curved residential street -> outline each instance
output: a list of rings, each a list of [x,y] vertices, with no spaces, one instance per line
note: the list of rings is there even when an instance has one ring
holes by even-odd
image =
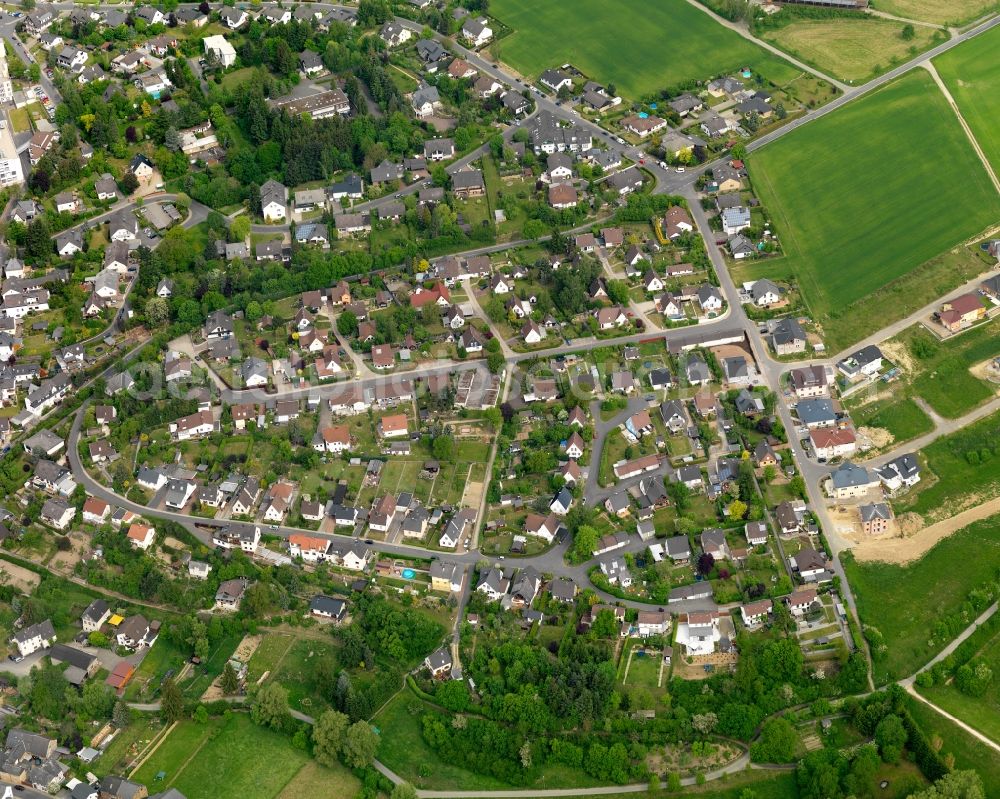
[[[695,187],[698,177],[724,162],[724,157],[680,172],[663,168],[639,148],[626,144],[551,97],[533,94],[537,114],[544,111],[584,127],[596,141],[636,162],[644,158],[643,168],[655,180],[655,193],[683,196],[701,235],[728,307],[723,315],[696,327],[656,330],[635,304],[632,310],[647,323],[643,333],[604,339],[581,338],[539,351],[518,353],[500,339],[505,362],[504,397],[514,383],[514,374],[522,364],[602,347],[658,341],[667,346],[689,340],[693,332],[745,336],[765,384],[777,393],[776,411],[789,436],[789,447],[805,483],[808,502],[819,518],[833,556],[828,568],[839,578],[841,595],[853,619],[858,620],[856,601],[841,562],[841,554],[851,546],[832,521],[820,486],[832,468],[809,457],[796,435],[797,424],[779,386],[783,374],[798,365],[835,363],[844,354],[791,363],[774,359],[755,322],[748,317]],[[785,60],[839,88],[843,93],[825,105],[814,109],[751,142],[746,149],[753,152],[875,90],[911,70],[924,67],[930,71],[954,109],[999,191],[1000,184],[931,63],[931,59],[1000,24],[1000,16],[992,17],[953,37],[856,88],[825,75],[751,35],[745,26],[728,22],[693,0],[687,1],[719,23]],[[87,472],[80,457],[81,431],[89,400],[76,411],[67,443],[67,456],[74,478],[89,494],[150,519],[162,519],[179,523],[210,547],[213,530],[234,525],[230,520],[201,518],[131,502]],[[392,375],[376,375],[352,349],[350,356],[358,372],[355,379],[282,391],[281,398],[330,398],[350,387],[368,389],[393,383],[486,368],[483,361],[442,360]],[[608,438],[632,413],[650,407],[642,392],[628,400],[625,409],[604,421],[598,400],[590,405],[595,431],[584,493],[587,504],[599,505],[610,495],[651,476],[662,477],[669,467],[669,460],[653,472],[603,488],[599,482],[600,460]],[[649,789],[645,784],[552,790],[457,791],[417,790],[422,799],[566,797],[640,793]],[[532,566],[540,572],[572,578],[580,586],[590,586],[589,573],[598,559],[575,565],[566,563],[567,541],[560,541],[538,556],[506,558],[505,565]],[[953,421],[934,416],[934,431],[867,462],[879,466],[904,451],[913,451],[1000,410],[1000,396]],[[438,33],[431,34],[478,70],[521,92],[529,85],[479,54]],[[505,558],[486,558],[478,551],[479,533],[484,520],[485,491],[470,551],[446,555],[464,566],[467,579],[458,600],[458,621],[469,596],[472,567],[482,559],[497,565]],[[850,351],[897,334],[940,304],[940,299],[851,347]],[[1000,753],[999,745],[916,694],[913,675],[899,682],[907,691]],[[420,190],[426,184],[419,181],[391,195],[353,205],[353,212],[371,211]],[[277,525],[267,531],[284,539],[301,532],[337,541],[357,540],[356,536]],[[260,390],[219,388],[222,400],[229,404],[274,399]],[[423,558],[437,555],[424,547],[378,542],[375,547],[386,554]],[[997,610],[996,603],[920,671],[944,659]],[[746,752],[735,761],[704,776],[709,781],[753,767]],[[120,211],[139,207],[135,200],[124,200],[76,227],[93,227]],[[0,21],[0,34],[19,55],[25,49],[14,33],[15,20],[8,15]],[[673,612],[731,608],[706,599],[670,604]],[[500,253],[532,242],[516,241],[471,249],[456,256]],[[593,588],[600,600],[648,610],[656,604],[621,598]],[[447,166],[450,174],[478,160],[489,148],[485,144]],[[192,200],[186,228],[204,222],[211,210]],[[252,224],[253,233],[288,235],[293,226]],[[490,323],[469,282],[464,285],[476,316]],[[636,537],[620,552],[639,553],[648,545]],[[521,120],[502,131],[508,142],[528,120]],[[457,659],[459,626],[457,620],[448,637]],[[144,197],[144,201],[177,200],[175,195],[163,193]],[[491,474],[498,444],[494,436],[486,473]],[[159,703],[133,704],[133,709],[155,713]],[[419,34],[423,27],[402,17],[395,20]],[[376,767],[396,783],[402,779],[379,762]],[[120,312],[101,336],[120,329]],[[54,99],[58,92],[43,75],[42,85]],[[293,711],[294,718],[312,725],[312,717]],[[563,233],[570,234],[594,227],[594,221]],[[75,8],[72,2],[55,3],[55,10]],[[343,8],[329,3],[315,3],[317,9]],[[981,277],[967,283],[964,291],[979,284]]]

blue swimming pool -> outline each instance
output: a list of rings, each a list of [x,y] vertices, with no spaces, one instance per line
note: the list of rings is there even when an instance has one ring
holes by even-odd
[[[407,568],[402,571],[402,577],[409,580],[415,578],[415,570]]]

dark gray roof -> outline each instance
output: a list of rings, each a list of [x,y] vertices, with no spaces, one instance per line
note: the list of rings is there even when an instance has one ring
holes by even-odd
[[[96,655],[88,653],[74,647],[59,643],[54,644],[49,652],[50,659],[55,663],[66,663],[84,670],[88,670],[97,659]]]
[[[82,618],[95,622],[99,621],[109,609],[108,603],[103,599],[96,599],[86,608],[82,615]]]
[[[806,425],[817,424],[835,421],[837,417],[831,400],[827,398],[815,398],[811,399],[800,400],[796,408],[796,412],[800,420]]]
[[[336,617],[340,617],[346,611],[346,604],[345,600],[322,595],[317,595],[310,600],[309,611],[316,611]]]

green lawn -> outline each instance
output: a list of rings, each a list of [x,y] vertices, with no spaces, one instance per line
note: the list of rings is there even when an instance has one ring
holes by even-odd
[[[894,504],[897,513],[911,511],[920,514],[926,520],[935,521],[952,516],[956,513],[994,497],[1000,489],[1000,450],[994,451],[1000,439],[1000,414],[994,414],[970,426],[937,440],[923,450],[929,472],[915,488]]]
[[[851,409],[851,415],[856,427],[871,427],[884,429],[893,436],[893,444],[898,444],[931,432],[933,423],[926,413],[910,398],[897,399],[893,398],[868,404],[856,409]]]
[[[834,351],[906,314],[907,304],[898,298],[917,295],[921,289],[900,279],[952,246],[983,231],[1000,217],[1000,200],[949,106],[927,73],[915,71],[754,153],[749,163],[754,186],[777,228],[787,257],[773,264],[776,273],[793,275],[812,314],[825,328],[827,347]],[[929,163],[923,151],[929,136],[950,157],[947,170]]]
[[[620,94],[634,100],[689,81],[702,80],[748,66],[779,85],[794,80],[799,70],[712,20],[706,13],[682,0],[661,0],[653,4],[639,0],[620,0],[612,5],[598,0],[553,0],[542,4],[529,0],[494,0],[489,12],[515,31],[493,46],[500,58],[533,81],[545,70],[569,63],[600,84],[613,83]]]
[[[291,706],[306,713],[315,714],[327,708],[329,699],[323,697],[316,683],[316,664],[321,660],[338,661],[338,645],[331,639],[329,643],[310,639],[295,640],[270,677],[287,689]]]
[[[874,663],[875,682],[883,683],[889,678],[900,679],[913,673],[942,649],[953,636],[934,636],[937,619],[960,617],[968,625],[976,616],[961,609],[970,591],[995,577],[1000,555],[1000,542],[995,533],[998,517],[993,517],[969,526],[941,541],[919,560],[905,567],[877,562],[857,563],[848,552],[844,558],[845,571],[855,594],[862,623],[877,628],[884,638],[887,649],[885,656]]]
[[[987,799],[1000,799],[1000,757],[997,757],[996,751],[972,736],[925,704],[916,699],[907,697],[906,702],[911,715],[933,744],[937,741],[941,742],[941,754],[947,758],[950,754],[954,759],[954,768],[959,770],[972,769],[977,771],[982,778]]]
[[[218,719],[202,726],[190,721],[179,725],[134,776],[136,780],[147,785],[152,792],[173,787],[190,797],[209,796],[215,799],[269,799],[280,796],[288,785],[304,767],[309,768],[313,766],[307,753],[292,747],[289,738],[253,724],[246,714],[234,713],[227,719]],[[157,783],[154,778],[161,771],[166,772],[165,778]],[[340,779],[335,769],[330,776]]]
[[[657,686],[662,659],[658,653],[643,655],[636,651],[642,648],[641,642],[633,641],[630,649],[633,651],[631,663],[628,667],[628,672],[623,681],[623,690],[632,696],[632,707],[648,709],[655,707],[659,699],[664,697],[669,679],[669,667],[664,668],[662,685]],[[629,655],[627,650],[622,653],[621,671],[623,675]]]
[[[1000,742],[1000,682],[993,680],[982,697],[972,697],[959,691],[952,682],[945,685],[937,684],[929,688],[919,688],[920,693],[937,705],[996,741]],[[1000,632],[996,632],[969,662],[973,664],[983,661],[992,669],[994,674],[1000,673]]]
[[[947,86],[982,149],[996,172],[1000,172],[1000,126],[995,122],[1000,116],[1000,71],[996,67],[996,55],[1000,50],[1000,29],[993,28],[944,54],[934,60],[934,66]]]
[[[942,343],[922,325],[916,325],[900,334],[896,339],[906,346],[918,371],[913,377],[911,394],[922,397],[935,411],[947,418],[955,418],[965,414],[994,395],[996,389],[971,373],[970,369],[1000,354],[1000,340],[997,336],[998,325],[995,320]]]

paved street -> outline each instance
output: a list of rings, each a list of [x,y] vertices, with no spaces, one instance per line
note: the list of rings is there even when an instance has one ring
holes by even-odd
[[[545,111],[586,128],[596,141],[636,162],[645,158],[644,168],[655,178],[655,192],[684,196],[706,247],[728,305],[726,315],[698,326],[698,332],[744,332],[765,384],[777,392],[776,411],[790,437],[789,446],[805,482],[808,502],[817,514],[834,557],[829,569],[840,579],[840,595],[854,617],[858,618],[855,599],[839,557],[850,545],[830,519],[821,485],[831,468],[810,458],[797,438],[793,414],[780,389],[781,375],[796,365],[773,359],[756,323],[748,319],[724,258],[714,243],[715,237],[694,186],[698,178],[724,158],[679,172],[662,168],[639,148],[623,143],[564,104],[532,90],[537,114]],[[932,58],[1000,23],[998,16],[960,34],[857,88],[835,80],[780,52],[781,57],[837,86],[844,93],[826,105],[808,112],[750,143],[746,149],[753,152],[873,91],[910,70],[927,65]],[[519,567],[530,565],[544,573],[567,576],[581,586],[590,586],[589,572],[598,561],[569,565],[565,557],[570,541],[563,540],[537,556],[485,558],[478,550],[478,526],[470,550],[443,556],[463,564],[466,579],[458,600],[458,614],[449,639],[457,662],[460,624],[472,588],[473,567],[480,560]],[[210,546],[212,529],[231,525],[227,520],[203,519],[133,503],[99,482],[84,468],[79,452],[82,423],[89,401],[76,413],[67,444],[67,456],[75,479],[92,495],[147,517],[178,522]],[[599,483],[600,460],[606,442],[629,415],[648,407],[655,414],[640,385],[638,395],[628,399],[626,409],[603,421],[597,399],[590,404],[595,430],[584,494],[588,504],[599,505],[613,492],[628,489],[642,479],[661,478],[669,467],[668,460],[657,470],[603,489]],[[505,392],[510,392],[516,367],[527,362],[604,347],[657,340],[669,345],[691,336],[692,328],[657,331],[647,324],[646,332],[610,339],[580,338],[540,352],[518,353],[502,341],[506,365]],[[401,380],[406,381],[485,368],[482,362],[441,361],[389,376],[375,375],[357,356],[358,379],[283,391],[284,398],[332,397],[351,385],[367,389]],[[502,797],[601,795],[645,791],[644,785],[548,791],[420,791],[423,799],[455,799],[469,795]],[[1000,409],[1000,396],[957,420],[934,418],[935,430],[926,435],[869,461],[869,465],[880,465],[902,452],[915,450]],[[532,88],[479,54],[436,33],[432,34],[484,74],[522,91]],[[940,299],[849,348],[884,341],[928,314],[940,304]],[[425,184],[420,181],[384,198],[356,204],[352,211],[368,212],[420,190]],[[379,542],[376,549],[389,555],[439,557],[421,546]],[[0,34],[23,60],[30,61],[30,56],[14,34],[15,20],[7,15],[0,20]],[[221,398],[229,404],[269,398],[261,391],[220,389]],[[474,162],[489,149],[484,144],[446,167],[450,175]],[[80,223],[79,227],[94,227],[118,211],[138,207],[135,201],[124,200],[102,215]],[[671,611],[711,610],[719,607],[712,599],[671,604]],[[520,241],[472,249],[459,255],[495,254],[529,243]],[[747,768],[749,759],[745,756],[706,777],[712,780]],[[619,599],[606,592],[594,590],[600,600],[648,610],[650,603]],[[211,210],[194,201],[185,227],[204,222]],[[21,676],[41,657],[40,653],[17,664],[8,663],[5,669]],[[752,37],[742,26],[717,18],[718,22],[771,51],[775,48]],[[254,233],[288,234],[290,225],[252,225]],[[271,527],[267,532],[286,539],[295,532],[317,533],[290,526]],[[621,552],[639,554],[647,545],[635,536]],[[56,103],[60,95],[43,73],[40,85]],[[974,624],[931,663],[945,657],[976,628]],[[487,318],[470,285],[465,287],[478,317]],[[109,652],[95,650],[105,667],[112,668],[118,659]],[[502,132],[507,141],[530,120],[522,120]],[[337,541],[356,540],[357,536],[326,532],[320,536]],[[834,363],[846,352],[803,363]],[[118,316],[101,336],[119,331]],[[495,439],[486,471],[490,475],[496,452]],[[418,24],[398,18],[399,22],[421,34]],[[172,194],[160,194],[145,200],[176,200]],[[996,604],[975,622],[980,625],[996,610]],[[375,765],[395,780],[400,779],[381,764]],[[913,676],[900,683],[912,692]],[[485,497],[478,514],[480,526],[484,519]],[[980,277],[954,293],[976,287]],[[56,3],[55,9],[73,8],[72,3]],[[317,9],[341,7],[317,2]],[[716,17],[701,5],[689,0],[703,12]],[[296,717],[311,724],[312,719],[299,713]],[[42,796],[29,790],[20,796]],[[591,229],[592,222],[575,230]],[[156,704],[139,708],[154,711]]]
[[[726,316],[699,326],[699,330],[745,330],[752,350],[766,383],[774,388],[790,365],[773,360],[756,327],[745,315],[738,292],[716,247],[710,243],[708,250],[730,309]],[[847,89],[842,96],[751,143],[747,149],[756,149],[832,111],[1000,22],[998,17],[944,43],[864,85]],[[719,161],[692,168],[683,173],[664,169],[647,157],[645,167],[655,177],[657,193],[679,193],[685,195],[701,235],[709,243],[715,239],[693,187],[697,177]],[[209,529],[225,522],[201,520],[196,524],[186,515],[147,509],[124,500],[97,483],[83,471],[76,453],[79,431],[79,424],[74,425],[69,451],[76,478],[95,495],[135,511],[172,519],[190,528],[203,540],[210,540]],[[848,545],[829,522],[819,485],[829,469],[810,460],[792,433],[791,447],[807,484],[810,503],[819,511],[835,556]],[[533,91],[537,114],[545,110],[564,120],[571,120],[587,129],[597,141],[635,161],[645,156],[639,148],[620,144],[616,138],[558,101]],[[629,409],[608,422],[602,422],[598,413],[592,465],[588,477],[586,494],[591,502],[601,502],[610,493],[597,485],[600,453],[605,439],[627,416],[647,403],[637,398],[629,401]],[[420,367],[410,372],[387,377],[367,377],[352,382],[365,388],[394,379],[412,380],[427,376],[482,368],[481,364],[449,361]],[[482,72],[521,91],[529,87],[477,53],[449,41],[454,51]],[[590,350],[598,341],[581,339],[543,351],[519,354],[504,348],[509,364]],[[691,330],[680,329],[637,334],[599,342],[603,345],[620,345],[655,339],[669,341],[686,337]],[[563,563],[560,546],[536,558],[519,560],[549,572],[565,573],[568,567]],[[283,397],[302,398],[309,396],[329,397],[344,389],[343,383],[285,391]],[[222,391],[225,402],[241,402],[262,398],[253,390]],[[379,544],[389,554],[425,555],[427,550],[402,544]],[[524,243],[513,242],[475,249],[463,255],[496,253]],[[789,409],[783,399],[778,404],[778,412],[787,430],[796,430]],[[485,149],[481,147],[449,166],[451,173],[478,158]],[[194,203],[190,225],[206,217],[209,209]],[[370,210],[395,198],[388,197],[355,206],[355,210]],[[288,225],[257,226],[254,231],[288,232]],[[474,551],[456,556],[464,563],[472,563],[479,555]],[[853,611],[854,599],[844,579],[844,599]],[[575,577],[586,578],[586,567],[569,568]],[[295,528],[281,527],[278,532],[287,537]],[[417,184],[402,190],[407,194],[420,190]],[[419,32],[418,26],[402,19],[397,20]],[[507,127],[504,136],[511,137],[517,126]],[[839,563],[835,558],[834,571],[843,576]],[[316,4],[323,9],[336,7],[326,4]],[[631,480],[614,488],[629,487]]]

